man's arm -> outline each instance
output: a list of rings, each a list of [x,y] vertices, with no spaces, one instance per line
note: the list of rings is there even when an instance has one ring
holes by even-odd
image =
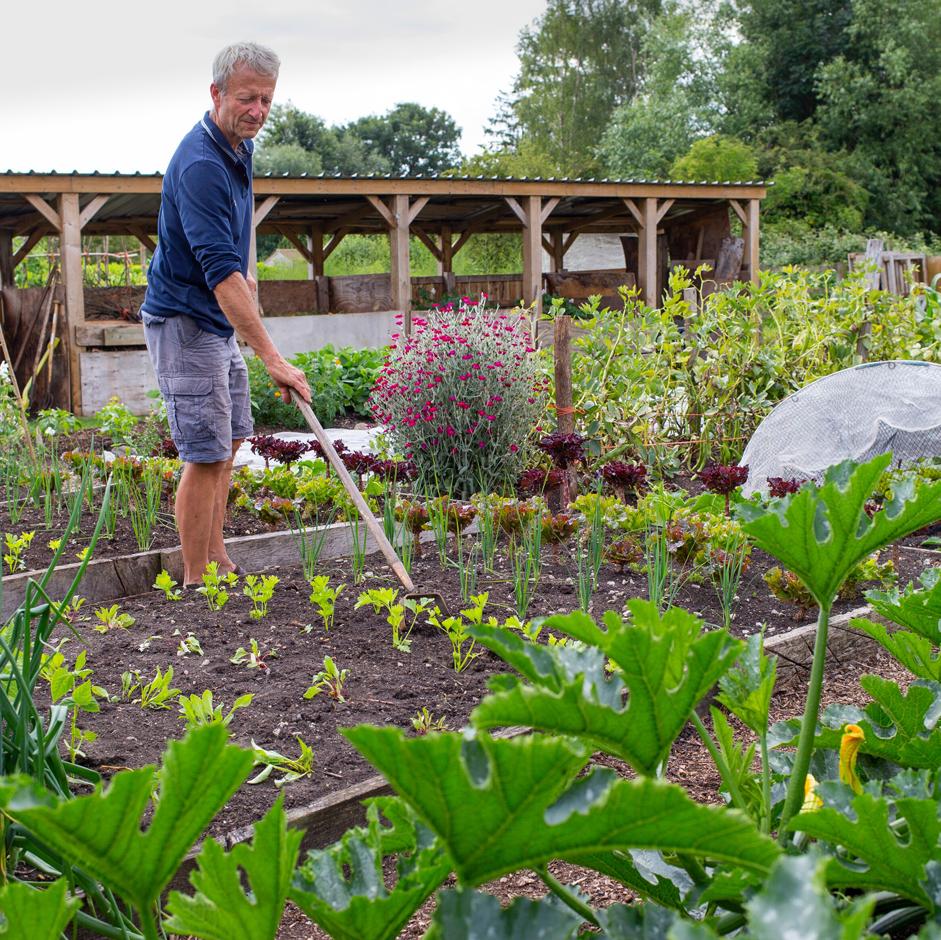
[[[307,403],[311,401],[310,389],[303,371],[287,362],[275,346],[263,324],[258,312],[254,293],[249,283],[237,270],[217,284],[213,291],[216,299],[232,326],[263,362],[271,377],[281,390],[282,396],[287,402],[290,391],[296,391]]]

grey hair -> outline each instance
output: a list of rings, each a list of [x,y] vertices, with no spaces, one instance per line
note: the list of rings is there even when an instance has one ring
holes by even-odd
[[[221,91],[225,91],[228,81],[238,66],[243,66],[259,74],[277,79],[280,66],[280,59],[276,53],[269,48],[253,42],[240,42],[231,44],[220,51],[214,59],[212,68],[213,82]]]

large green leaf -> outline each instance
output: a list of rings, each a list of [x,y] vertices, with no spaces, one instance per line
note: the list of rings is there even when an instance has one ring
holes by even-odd
[[[451,863],[441,845],[427,828],[417,821],[409,808],[397,798],[381,798],[370,802],[367,811],[367,827],[348,830],[339,842],[323,850],[311,851],[297,873],[290,898],[335,940],[391,940],[396,937],[414,913],[451,871]],[[397,854],[397,879],[391,891],[386,887],[383,871],[383,858],[393,853]],[[380,812],[391,825],[381,825]]]
[[[146,831],[141,831],[141,818],[149,804],[156,775],[152,766],[116,774],[107,790],[56,804],[49,792],[25,785],[0,792],[0,808],[70,862],[84,869],[141,911],[148,910],[174,874],[189,848],[246,777],[253,761],[249,751],[226,744],[227,731],[216,725],[193,730],[183,740],[170,742],[159,776],[160,790],[152,821]]]
[[[471,722],[482,728],[521,724],[547,732],[572,735],[629,763],[638,773],[654,774],[667,758],[692,709],[728,669],[743,647],[720,629],[702,634],[702,620],[674,607],[661,617],[655,605],[638,599],[628,602],[632,618],[628,622],[612,611],[603,616],[604,630],[582,612],[549,618],[546,625],[588,645],[588,650],[536,646],[510,631],[485,626],[471,628],[472,635],[519,670],[531,684],[504,675],[491,684],[493,690],[472,713]],[[619,676],[607,680],[605,673],[606,657],[618,667]],[[625,706],[622,693],[625,684],[630,693]]]
[[[661,909],[652,904],[634,905],[613,904],[597,913],[604,940],[719,940],[719,935],[709,925],[683,919],[672,912]]]
[[[907,833],[900,835],[890,825],[890,801],[865,791],[853,797],[850,806],[855,819],[828,805],[814,811],[800,813],[791,820],[790,828],[843,847],[855,859],[844,862],[844,856],[829,858],[826,871],[828,884],[832,887],[894,892],[932,910],[933,903],[921,883],[926,877],[925,866],[939,851],[941,829],[937,800],[905,798],[893,802],[898,815],[907,825]],[[826,802],[826,784],[817,789]]]
[[[600,872],[628,886],[641,896],[654,901],[665,908],[684,910],[684,899],[694,885],[687,871],[664,860],[661,853],[650,850],[632,850],[628,852],[618,851],[589,854],[579,854],[579,864]]]
[[[765,656],[763,648],[763,636],[759,633],[748,638],[746,649],[729,671],[719,679],[720,694],[716,698],[756,734],[762,733],[767,726],[772,694],[775,683],[777,658]]]
[[[838,911],[826,883],[827,860],[814,854],[784,857],[777,862],[763,889],[747,902],[749,936],[757,940],[778,940],[789,937],[798,937],[802,940],[858,940],[869,935],[865,930],[876,899],[870,896],[858,899],[845,911]]]
[[[264,817],[254,827],[252,845],[238,844],[228,854],[215,839],[206,840],[197,859],[197,868],[188,879],[197,892],[193,897],[175,891],[170,894],[168,908],[172,916],[164,926],[168,930],[210,940],[270,940],[276,936],[291,883],[303,831],[287,829],[282,794]],[[243,872],[248,882],[250,894],[243,889]]]
[[[877,642],[901,664],[914,675],[920,678],[941,682],[941,653],[931,640],[907,630],[896,630],[890,631],[882,624],[863,619],[854,618],[851,622],[851,627],[864,633]]]
[[[881,547],[941,518],[941,481],[917,486],[913,477],[907,477],[893,488],[893,498],[870,519],[864,505],[870,499],[883,472],[891,461],[891,454],[883,454],[864,464],[847,461],[828,469],[822,485],[806,484],[797,493],[764,507],[743,503],[738,510],[746,521],[742,527],[759,547],[777,559],[798,576],[822,607],[829,607],[846,576],[859,562]]]
[[[439,896],[431,927],[423,940],[519,940],[523,938],[539,938],[543,940],[568,940],[575,937],[583,921],[580,916],[553,896],[537,901],[517,897],[506,909],[501,908],[499,900],[492,895],[471,891],[444,891]]]
[[[887,760],[904,767],[932,770],[941,766],[941,684],[922,680],[915,680],[904,694],[895,682],[867,674],[860,679],[860,685],[874,700],[863,709],[853,706],[830,706],[823,712],[814,743],[816,747],[839,751],[845,725],[851,723],[859,725],[866,736],[860,746],[860,753]],[[791,746],[796,743],[799,727],[794,720],[774,725],[769,741],[774,746]]]
[[[63,877],[43,889],[35,888],[27,884],[14,882],[0,888],[0,939],[5,940],[60,940],[63,932],[81,903],[78,899],[67,897],[68,883]]]
[[[874,590],[866,592],[866,598],[876,612],[885,618],[916,633],[930,641],[935,646],[941,646],[941,569],[933,568],[921,573],[920,588],[911,583],[901,593],[897,588],[889,591]]]
[[[611,771],[596,770],[572,782],[588,761],[589,749],[563,738],[533,737],[499,740],[483,735],[438,734],[409,740],[400,729],[362,726],[343,731],[356,748],[385,775],[393,789],[407,801],[443,842],[463,885],[474,886],[522,867],[531,867],[562,856],[578,862],[579,856],[617,849],[649,848],[730,862],[764,872],[779,853],[773,842],[758,833],[742,813],[695,804],[680,787],[652,779],[618,780]]]

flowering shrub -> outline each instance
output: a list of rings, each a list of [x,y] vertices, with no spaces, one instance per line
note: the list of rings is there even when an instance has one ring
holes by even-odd
[[[543,408],[545,381],[537,377],[537,368],[528,339],[528,321],[518,316],[463,304],[457,312],[431,311],[426,318],[414,318],[412,336],[397,335],[369,402],[375,415],[385,426],[393,448],[414,462],[418,490],[466,497],[475,492],[510,491],[524,463],[527,434],[536,427]]]

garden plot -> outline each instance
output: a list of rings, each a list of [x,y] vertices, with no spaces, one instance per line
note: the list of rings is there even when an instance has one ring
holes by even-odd
[[[108,691],[99,712],[81,716],[80,727],[97,735],[82,760],[108,774],[116,767],[152,764],[185,726],[182,699],[211,691],[214,705],[227,711],[246,695],[253,700],[233,713],[230,726],[233,741],[278,753],[290,760],[303,759],[302,741],[314,754],[285,792],[287,808],[297,810],[374,777],[373,769],[337,731],[360,723],[388,724],[405,729],[434,727],[461,728],[482,696],[489,676],[507,667],[458,628],[432,625],[429,612],[402,611],[403,622],[394,636],[389,620],[397,585],[375,556],[369,556],[361,585],[353,584],[349,559],[320,562],[316,597],[298,565],[269,566],[261,575],[278,579],[264,603],[245,596],[246,581],[218,587],[229,595],[222,609],[210,610],[208,598],[190,590],[174,601],[157,590],[79,612],[72,620],[88,647],[85,662],[94,683]],[[442,593],[451,614],[466,624],[491,619],[520,627],[530,619],[568,612],[578,604],[577,563],[569,546],[546,550],[528,608],[520,612],[512,560],[503,541],[494,556],[494,572],[480,571],[473,593],[479,603],[461,597],[461,570],[452,559],[457,547],[452,535],[442,566],[433,542],[424,543],[424,557],[412,560],[414,583]],[[781,655],[780,674],[796,671],[796,682],[804,682],[813,644],[814,624],[795,629],[794,613],[769,595],[762,575],[774,561],[757,551],[741,583],[732,634],[746,638],[766,625],[768,649]],[[607,610],[621,611],[629,599],[647,597],[647,576],[603,564],[589,608],[597,619]],[[265,782],[242,788],[213,825],[216,833],[247,826],[269,806],[279,790],[272,784],[292,771],[287,762]],[[840,633],[839,625],[867,611],[860,596],[835,604],[831,649],[852,659],[869,642],[855,632]],[[716,589],[709,583],[687,581],[673,601],[715,625],[724,614]],[[340,690],[327,674],[317,695],[305,698],[317,673],[329,673],[325,658],[345,677]],[[903,581],[914,580],[926,569],[925,558],[906,559],[898,573]],[[69,664],[79,649],[69,630],[61,629],[62,652]],[[152,685],[150,707],[144,708],[142,686]],[[557,636],[547,627],[540,641]],[[381,598],[377,609],[363,597]]]

